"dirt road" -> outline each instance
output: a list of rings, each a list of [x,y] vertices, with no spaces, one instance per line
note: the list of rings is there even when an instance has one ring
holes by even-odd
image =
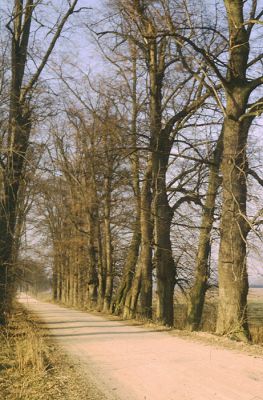
[[[122,322],[108,320],[102,317],[38,301],[26,296],[20,298],[21,302],[37,314],[43,321],[61,347],[74,358],[79,360],[84,370],[91,375],[108,399],[129,400],[263,400],[263,358],[258,358],[228,350],[194,342],[172,336],[168,333],[129,325]]]

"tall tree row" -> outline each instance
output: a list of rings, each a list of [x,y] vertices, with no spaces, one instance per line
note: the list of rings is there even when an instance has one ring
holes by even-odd
[[[61,14],[52,29],[51,39],[44,53],[36,62],[34,72],[28,75],[28,58],[31,48],[34,44],[34,37],[37,27],[35,16],[42,2],[31,0],[24,1],[14,0],[12,14],[7,22],[6,26],[9,32],[10,66],[10,78],[8,122],[7,132],[2,136],[1,161],[2,194],[0,213],[0,320],[3,322],[8,311],[14,294],[15,274],[13,267],[15,250],[14,249],[14,242],[17,220],[19,192],[23,178],[23,172],[25,168],[31,132],[34,122],[33,99],[36,86],[54,48],[69,17],[74,11],[78,1],[69,2],[68,7],[64,14]]]
[[[72,305],[86,307],[110,312],[112,301],[114,270],[118,260],[117,256],[114,252],[113,223],[118,230],[118,224],[122,223],[116,213],[121,211],[127,201],[122,192],[129,189],[129,181],[123,159],[123,153],[120,149],[124,138],[125,120],[120,120],[111,106],[104,102],[96,109],[86,108],[85,113],[71,107],[65,110],[66,118],[64,126],[52,127],[56,152],[50,155],[52,164],[55,171],[60,171],[59,176],[54,172],[52,179],[46,179],[41,183],[38,204],[39,212],[45,213],[44,223],[50,232],[54,257],[53,284],[53,299]]]
[[[229,334],[243,340],[249,339],[247,316],[248,277],[247,256],[250,234],[259,234],[262,211],[250,195],[254,187],[247,184],[251,177],[262,187],[260,173],[250,166],[253,126],[256,120],[259,124],[262,111],[262,52],[257,48],[262,28],[262,11],[258,1],[187,2],[179,0],[164,0],[153,2],[141,0],[115,0],[106,6],[103,22],[95,15],[85,24],[87,45],[91,37],[105,65],[105,72],[85,72],[71,61],[52,68],[58,83],[53,87],[56,96],[51,115],[45,118],[45,129],[48,133],[47,149],[40,164],[45,166],[34,202],[34,212],[38,214],[43,228],[48,231],[53,260],[53,300],[76,306],[118,314],[126,318],[136,317],[153,319],[162,324],[172,326],[174,322],[175,291],[179,288],[187,294],[186,328],[192,330],[200,329],[206,294],[212,282],[219,287],[216,332],[220,334]],[[27,75],[27,56],[31,47],[31,23],[35,27],[34,14],[37,4],[15,2],[13,16],[8,24],[12,50],[11,56],[12,72],[8,133],[3,135],[2,180],[1,211],[1,304],[3,316],[12,295],[13,280],[12,269],[16,231],[18,227],[19,193],[23,180],[32,128],[36,124],[33,118],[37,101],[36,85],[69,16],[74,13],[77,1],[71,3],[54,28],[54,35],[35,73]]]

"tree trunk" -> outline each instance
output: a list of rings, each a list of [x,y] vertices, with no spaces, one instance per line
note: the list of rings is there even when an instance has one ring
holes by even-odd
[[[53,301],[57,301],[58,299],[58,283],[60,278],[59,275],[60,274],[59,267],[60,269],[59,260],[59,255],[57,251],[56,249],[55,251],[55,247],[53,244],[53,259],[52,278],[52,297]]]
[[[174,290],[176,269],[173,257],[170,237],[172,220],[173,216],[173,211],[169,204],[168,200],[166,184],[166,174],[168,166],[169,157],[173,141],[169,139],[169,130],[160,130],[159,139],[155,141],[155,150],[153,154],[153,207],[152,205],[154,224],[154,265],[156,269],[157,285],[157,301],[156,318],[159,323],[166,325],[172,326],[174,319]]]
[[[137,118],[138,114],[137,93],[137,52],[136,47],[132,44],[131,50],[132,64],[132,110],[131,133],[131,143],[133,150],[131,157],[132,177],[132,182],[136,207],[135,214],[136,212],[136,219],[134,225],[133,235],[131,241],[125,261],[124,270],[121,281],[112,310],[117,315],[123,312],[123,307],[126,301],[126,297],[131,289],[132,284],[138,259],[141,242],[141,198],[139,176],[139,157],[137,149]]]
[[[123,318],[134,318],[138,310],[137,309],[139,294],[141,303],[140,316],[147,318],[151,318],[152,312],[152,232],[151,209],[151,197],[152,175],[152,167],[151,158],[150,156],[145,174],[141,194],[140,226],[141,236],[141,247],[139,259],[131,287],[126,296],[123,313]]]
[[[137,307],[139,295],[140,295],[142,279],[142,263],[139,261],[132,283],[132,286],[129,292],[126,297],[123,312],[123,318],[126,319],[135,318],[136,316]]]
[[[248,105],[248,99],[253,89],[246,76],[249,56],[249,30],[245,28],[244,17],[244,2],[240,0],[236,1],[225,0],[225,5],[228,17],[229,33],[229,56],[227,80],[224,84],[226,89],[226,106],[224,124],[224,136],[222,165],[223,187],[223,198],[221,228],[221,237],[219,253],[219,299],[217,325],[217,334],[230,334],[243,340],[248,337],[247,310],[248,281],[246,259],[246,240],[249,229],[246,213],[247,187],[246,179],[248,166],[246,152],[248,132],[252,119],[245,115]]]
[[[103,308],[104,299],[105,295],[106,281],[106,267],[104,261],[102,243],[101,230],[100,223],[98,215],[98,211],[97,213],[97,237],[98,257],[98,311],[101,311]]]
[[[118,291],[114,304],[114,309],[112,310],[117,316],[123,312],[123,308],[127,297],[132,285],[133,280],[138,259],[140,245],[141,241],[141,236],[139,220],[135,224],[134,230],[132,238],[126,259],[123,273],[121,282]]]
[[[97,266],[96,241],[96,231],[97,213],[96,190],[94,182],[90,180],[90,184],[87,201],[87,211],[86,209],[88,220],[88,236],[87,234],[88,242],[88,254],[87,277],[87,288],[88,288],[86,305],[90,309],[94,310],[97,306],[98,294],[98,275]]]
[[[174,318],[174,301],[173,297],[174,293],[175,277],[175,265],[172,253],[172,248],[170,238],[171,223],[173,216],[173,211],[169,205],[167,197],[164,171],[160,168],[155,181],[154,198],[153,202],[154,224],[154,264],[156,268],[157,284],[157,299],[156,320],[162,324],[172,326]]]
[[[89,260],[88,264],[87,279],[88,290],[87,295],[87,307],[92,310],[96,308],[97,302],[97,292],[98,280],[96,268],[96,253],[94,245],[91,243],[89,243],[88,255]]]
[[[73,304],[74,306],[78,306],[79,304],[78,300],[79,298],[79,285],[78,287],[79,282],[79,278],[80,262],[81,258],[76,264],[74,270],[74,287],[73,300]],[[80,251],[79,252],[80,254]],[[80,256],[79,257],[80,259]]]
[[[142,317],[148,318],[152,318],[152,268],[153,270],[152,261],[152,243],[153,229],[152,224],[151,209],[152,193],[151,195],[152,179],[152,162],[150,157],[147,167],[141,192],[141,244],[140,261],[139,263],[141,271],[140,298],[140,302],[141,308],[140,313]]]
[[[219,253],[219,299],[217,325],[217,333],[222,334],[231,334],[242,339],[248,336],[247,309],[248,279],[246,261],[246,239],[248,231],[248,226],[246,216],[246,208],[247,186],[246,182],[247,172],[247,166],[246,151],[248,128],[247,124],[229,118],[225,120],[224,129],[224,149],[222,165],[223,183],[223,200],[221,226],[221,237]]]
[[[57,283],[57,300],[61,302],[62,301],[63,291],[63,284],[64,272],[64,268],[65,268],[61,260],[62,256],[61,254],[60,256],[60,261],[58,266],[59,268]]]
[[[199,326],[200,326],[207,287],[207,282],[210,274],[209,267],[209,261],[211,250],[211,235],[214,219],[214,212],[217,193],[220,182],[219,175],[219,171],[223,148],[223,131],[222,131],[217,142],[209,170],[209,175],[207,193],[202,216],[200,233],[198,247],[195,262],[195,278],[194,283],[190,291],[189,295],[187,315],[187,329],[191,331],[198,330]]]
[[[105,181],[105,195],[104,220],[104,225],[105,245],[106,267],[106,284],[104,301],[103,308],[103,312],[109,312],[111,304],[113,287],[113,268],[112,249],[111,228],[110,224],[111,212],[111,185],[110,178],[106,176]]]

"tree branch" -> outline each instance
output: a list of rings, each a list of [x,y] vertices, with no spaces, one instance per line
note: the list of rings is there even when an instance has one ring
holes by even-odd
[[[70,15],[73,14],[75,8],[78,2],[78,0],[74,0],[73,2],[59,24],[51,42],[46,53],[43,58],[37,70],[25,88],[24,88],[21,101],[23,102],[25,100],[26,96],[36,83],[50,56],[55,46],[57,41],[61,34],[63,28]]]

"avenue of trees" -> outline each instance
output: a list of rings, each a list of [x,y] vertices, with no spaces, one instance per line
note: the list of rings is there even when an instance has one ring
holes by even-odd
[[[259,0],[205,0],[201,1],[169,0],[112,0],[103,4],[101,16],[88,1],[57,1],[55,6],[32,0],[13,0],[2,18],[4,28],[1,43],[1,95],[0,234],[0,319],[3,324],[10,309],[19,282],[25,278],[25,264],[29,264],[27,276],[41,276],[43,268],[27,254],[25,240],[34,241],[34,235],[41,235],[47,264],[51,265],[53,300],[69,305],[111,313],[127,318],[153,319],[161,324],[173,326],[175,293],[179,288],[187,298],[187,330],[200,329],[206,294],[209,288],[219,286],[216,332],[245,340],[250,338],[247,319],[248,269],[249,251],[255,251],[261,239],[262,210],[260,202],[263,181],[260,149],[263,105],[263,55],[261,43],[263,18],[263,3]],[[67,41],[82,40],[82,55],[77,59],[67,48]],[[87,70],[95,49],[103,68]]]

